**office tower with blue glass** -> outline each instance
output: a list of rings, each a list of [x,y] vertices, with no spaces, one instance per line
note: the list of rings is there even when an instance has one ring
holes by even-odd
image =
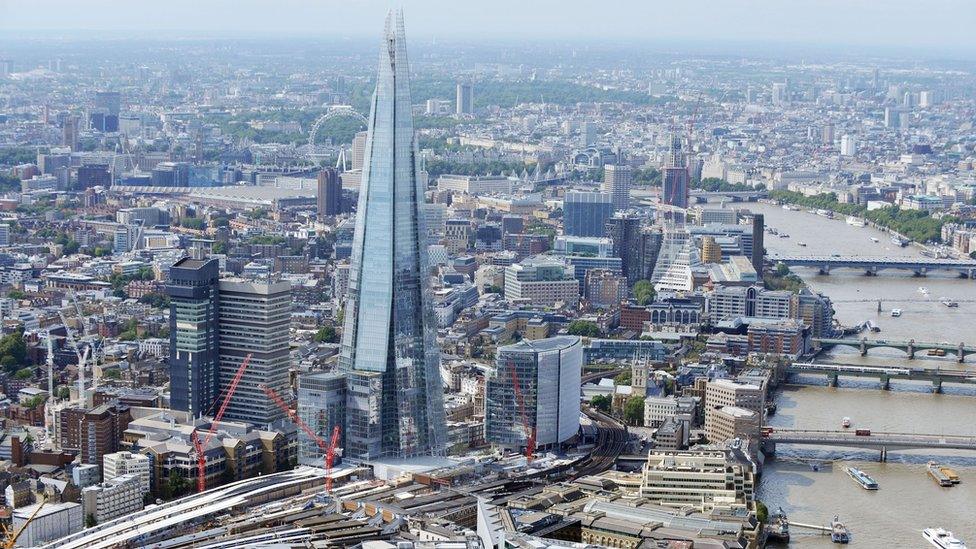
[[[564,231],[566,235],[585,237],[604,237],[607,220],[613,215],[614,208],[611,194],[605,192],[571,191],[566,192],[564,200]]]
[[[420,162],[413,126],[402,13],[388,16],[380,56],[377,82],[369,119],[351,263],[339,367],[346,377],[346,401],[344,439],[345,457],[360,460],[444,454],[446,432],[441,379],[430,288],[423,207],[424,190],[419,181]]]

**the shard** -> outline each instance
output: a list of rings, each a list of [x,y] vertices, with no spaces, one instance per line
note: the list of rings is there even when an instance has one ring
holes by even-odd
[[[380,55],[377,81],[369,117],[348,288],[340,364],[346,380],[344,454],[354,459],[401,458],[444,453],[446,433],[443,404],[443,392],[435,333],[423,213],[424,190],[419,175],[420,166],[412,119],[407,57],[402,13],[388,15]]]

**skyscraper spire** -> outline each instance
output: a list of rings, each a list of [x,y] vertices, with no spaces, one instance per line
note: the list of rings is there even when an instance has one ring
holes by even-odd
[[[424,192],[419,175],[420,164],[413,127],[403,15],[390,13],[387,17],[369,120],[354,239],[340,365],[347,377],[347,387],[345,443],[347,455],[354,458],[401,457],[442,453],[446,446],[442,386],[428,273],[429,269],[422,209]]]

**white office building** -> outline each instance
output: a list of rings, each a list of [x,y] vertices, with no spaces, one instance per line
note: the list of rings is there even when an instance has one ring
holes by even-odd
[[[82,490],[82,506],[84,515],[93,517],[98,524],[121,516],[141,510],[144,506],[144,492],[142,488],[142,479],[135,474],[121,476],[94,486],[87,487]]]
[[[103,458],[103,477],[106,482],[126,475],[136,475],[140,480],[141,489],[147,492],[150,490],[151,470],[151,461],[149,456],[145,454],[140,454],[123,451],[104,455]]]

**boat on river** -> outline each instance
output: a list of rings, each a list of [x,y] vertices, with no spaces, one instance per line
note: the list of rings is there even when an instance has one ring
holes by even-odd
[[[864,489],[873,491],[879,489],[879,484],[869,475],[863,471],[855,467],[848,467],[847,470],[848,475]]]

